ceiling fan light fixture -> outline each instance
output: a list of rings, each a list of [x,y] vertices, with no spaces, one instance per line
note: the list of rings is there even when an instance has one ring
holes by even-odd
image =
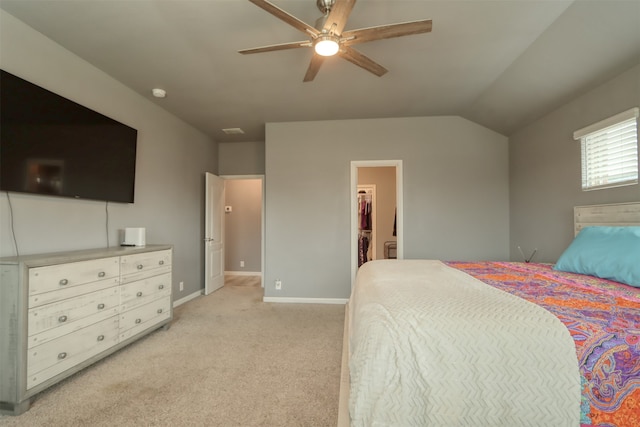
[[[339,50],[339,38],[335,36],[330,35],[321,35],[316,38],[314,42],[314,49],[317,54],[323,56],[332,56],[336,54]]]

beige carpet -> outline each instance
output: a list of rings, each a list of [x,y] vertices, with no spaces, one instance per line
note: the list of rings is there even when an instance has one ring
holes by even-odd
[[[337,422],[344,307],[339,305],[285,304],[262,303],[262,288],[241,282],[230,284],[208,296],[195,299],[177,308],[174,313],[174,320],[169,331],[159,330],[36,396],[29,411],[18,417],[0,416],[0,426],[335,426]]]

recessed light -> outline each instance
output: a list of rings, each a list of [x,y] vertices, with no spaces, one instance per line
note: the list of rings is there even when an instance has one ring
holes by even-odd
[[[153,88],[152,91],[153,96],[159,98],[165,98],[166,96],[166,91],[162,89],[157,88]]]
[[[244,131],[240,128],[226,128],[221,130],[227,135],[238,134],[244,134]]]

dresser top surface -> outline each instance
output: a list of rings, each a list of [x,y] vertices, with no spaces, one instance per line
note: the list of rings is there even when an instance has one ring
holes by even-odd
[[[22,263],[29,266],[39,266],[72,262],[102,258],[128,255],[147,252],[172,249],[172,245],[155,244],[157,245],[149,245],[138,247],[119,247],[99,248],[38,254],[33,254],[0,258],[0,264],[9,265],[16,265]]]

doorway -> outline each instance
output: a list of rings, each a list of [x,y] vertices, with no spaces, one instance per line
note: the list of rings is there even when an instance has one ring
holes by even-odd
[[[376,211],[376,222],[371,224],[376,230],[375,253],[371,250],[371,259],[394,258],[403,259],[403,201],[402,160],[370,160],[368,161],[351,161],[351,168],[350,192],[351,196],[351,262],[352,278],[351,282],[353,286],[360,261],[361,240],[362,218],[360,214],[360,205],[358,201],[358,185],[375,185],[376,191],[375,203]],[[383,180],[375,183],[374,176],[383,176],[390,173],[395,177],[395,191],[380,191],[383,187],[394,184]],[[380,198],[381,194],[394,194],[391,196]],[[391,235],[394,230],[396,235]],[[395,246],[391,243],[395,241]]]
[[[253,283],[256,278],[263,289],[264,287],[264,198],[264,175],[231,175],[223,177],[225,181],[225,262],[224,269],[226,280],[233,282],[240,280],[244,283]]]

